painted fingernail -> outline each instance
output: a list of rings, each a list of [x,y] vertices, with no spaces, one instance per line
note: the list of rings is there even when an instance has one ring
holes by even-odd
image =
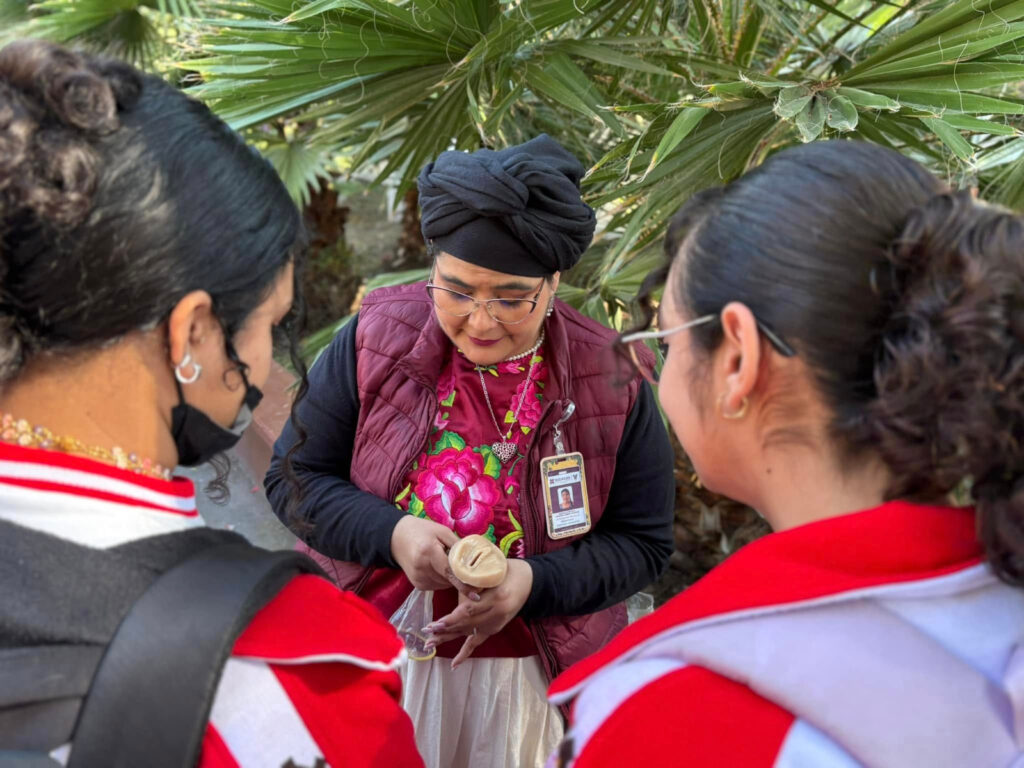
[[[430,640],[424,644],[424,649],[429,651],[434,649],[437,645],[436,641]]]
[[[468,596],[471,600],[478,602],[482,600],[481,596],[478,593],[474,592],[470,592]]]
[[[430,633],[436,633],[446,628],[444,622],[435,622],[427,625],[423,630]]]

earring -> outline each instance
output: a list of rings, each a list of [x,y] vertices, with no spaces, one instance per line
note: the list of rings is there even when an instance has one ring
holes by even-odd
[[[554,300],[553,297],[549,304],[545,314],[546,317],[550,317],[553,313],[554,309]]]
[[[196,362],[193,361],[189,352],[186,352],[186,355],[180,363],[174,367],[174,374],[178,382],[185,384],[190,384],[195,382],[199,377],[202,370],[202,366]],[[191,376],[186,377],[183,373],[183,369],[191,365],[193,368],[193,372]]]
[[[743,418],[747,412],[749,404],[749,400],[747,396],[744,396],[741,402],[739,410],[733,413],[726,413],[723,408],[725,396],[724,391],[719,399],[719,410],[723,418],[731,420],[738,420]]]

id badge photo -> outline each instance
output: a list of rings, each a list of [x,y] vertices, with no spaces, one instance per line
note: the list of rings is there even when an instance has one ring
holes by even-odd
[[[549,457],[541,460],[541,477],[544,490],[545,506],[548,536],[553,539],[560,539],[583,534],[591,529],[591,519],[586,484],[583,456],[578,452]]]

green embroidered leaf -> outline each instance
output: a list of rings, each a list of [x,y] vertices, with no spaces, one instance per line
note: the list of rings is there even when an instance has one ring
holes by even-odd
[[[410,493],[411,489],[411,484],[408,484],[395,499],[396,503],[400,502]]]
[[[440,405],[446,407],[450,407],[453,405],[456,394],[453,388],[453,390],[450,394],[445,400],[441,401]]]
[[[501,469],[501,464],[489,446],[481,446],[473,450],[484,458],[484,473],[495,479],[500,479]]]
[[[496,368],[492,366],[488,368],[488,372],[493,376],[495,377],[499,377],[499,374]]]
[[[531,429],[527,427],[523,426],[521,426],[521,431],[523,435],[527,435],[530,433]]]
[[[537,364],[543,361],[543,358],[539,355],[535,355],[530,359],[530,364],[533,365]]]
[[[524,535],[521,530],[511,532],[503,537],[499,546],[503,554],[508,558],[511,547],[517,540],[521,539]]]
[[[408,512],[416,517],[425,518],[426,516],[425,508],[423,502],[417,497],[415,493],[412,493],[410,502]]]
[[[507,410],[504,420],[505,424],[511,424],[515,422],[515,416],[512,410]]]
[[[496,544],[495,529],[493,524],[488,527],[487,532],[483,535],[487,538],[492,542]]]
[[[462,452],[466,447],[466,443],[460,436],[453,432],[448,431],[444,431],[435,446],[434,451],[435,455],[448,448],[454,448]]]
[[[535,382],[535,386],[541,389],[545,389],[545,383],[540,381],[536,381],[538,382]]]
[[[520,533],[524,532],[522,526],[509,509],[507,513],[510,521],[514,529]]]

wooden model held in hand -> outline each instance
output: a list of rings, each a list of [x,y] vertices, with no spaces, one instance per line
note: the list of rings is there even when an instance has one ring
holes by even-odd
[[[483,589],[498,586],[504,581],[508,566],[506,558],[499,548],[483,535],[473,534],[460,539],[450,550],[448,556],[451,570],[458,579],[469,586]]]

